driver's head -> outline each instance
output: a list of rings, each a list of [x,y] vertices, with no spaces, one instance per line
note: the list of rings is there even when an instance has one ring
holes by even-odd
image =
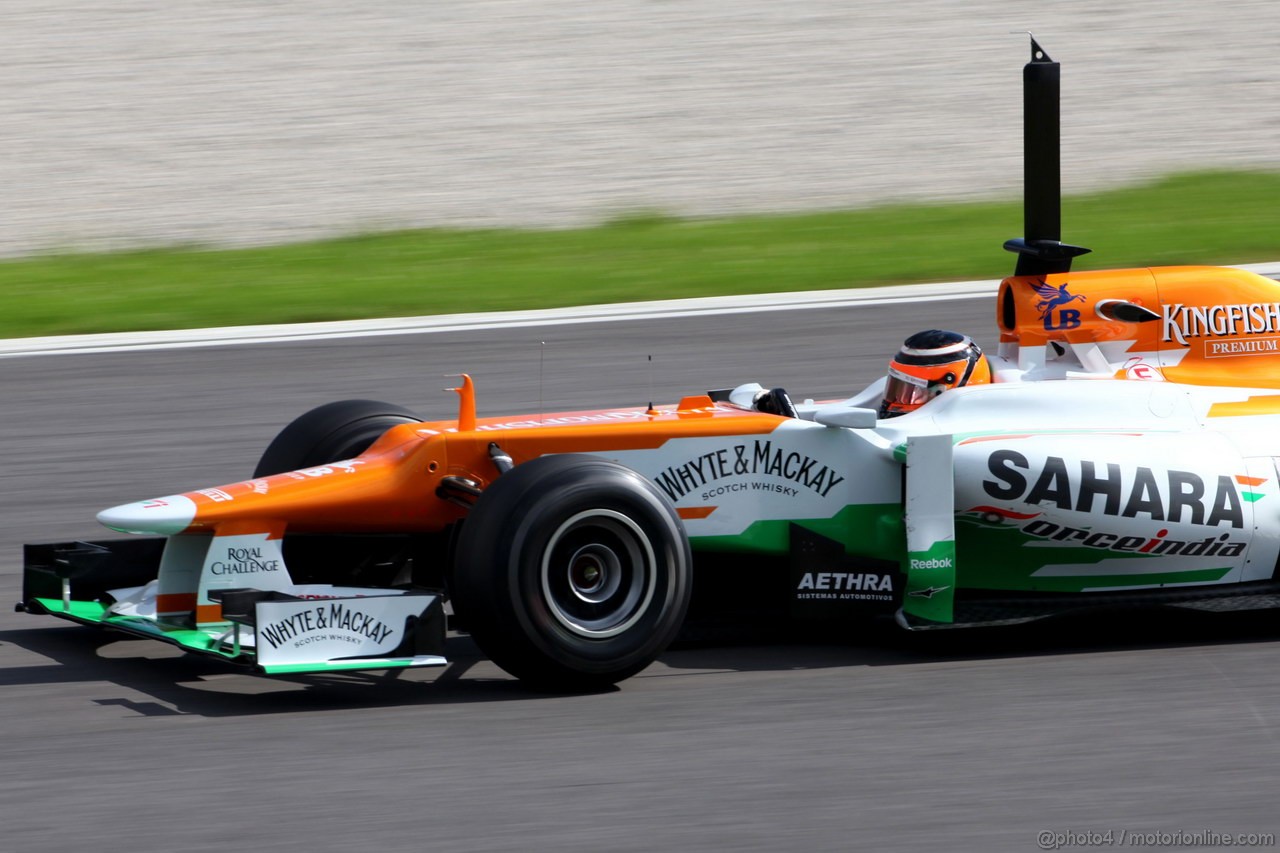
[[[966,385],[985,384],[991,381],[990,367],[980,348],[967,335],[945,330],[925,330],[908,337],[900,350],[889,363],[884,397],[879,412],[881,418],[893,417],[912,411],[948,389]]]

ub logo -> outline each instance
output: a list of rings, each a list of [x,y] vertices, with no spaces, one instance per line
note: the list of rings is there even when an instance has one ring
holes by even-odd
[[[1076,301],[1084,302],[1085,296],[1069,294],[1067,282],[1055,287],[1043,282],[1031,284],[1039,297],[1034,306],[1039,313],[1045,330],[1049,331],[1073,329],[1081,326],[1081,314],[1080,310],[1060,307]]]

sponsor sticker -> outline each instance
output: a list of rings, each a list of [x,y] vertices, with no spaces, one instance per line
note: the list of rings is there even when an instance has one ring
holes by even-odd
[[[1233,357],[1255,355],[1280,355],[1280,302],[1190,306],[1180,303],[1162,305],[1162,341],[1189,348],[1191,339],[1204,338],[1204,357],[1209,358]]]
[[[791,589],[791,609],[794,616],[808,619],[847,618],[850,613],[872,611],[888,612],[893,608],[901,590],[901,573],[894,570],[893,564],[854,560],[846,556],[843,544],[793,523],[790,528],[791,549],[790,573]]]
[[[935,542],[927,551],[910,551],[906,557],[907,577],[904,610],[912,616],[939,623],[949,623],[953,621],[953,614],[956,556],[954,539]]]
[[[421,630],[422,620],[438,597],[431,594],[409,593],[405,595],[331,599],[323,601],[307,600],[263,601],[256,604],[255,654],[260,665],[268,666],[383,657],[402,650],[412,633]]]
[[[824,498],[847,478],[836,473],[836,469],[807,454],[789,449],[770,440],[756,439],[705,453],[659,472],[653,480],[673,502],[694,493],[704,502],[728,494],[740,492],[756,492],[796,497],[804,490]]]
[[[983,478],[982,488],[987,495],[997,500],[1112,516],[1217,527],[1225,525],[1238,530],[1244,526],[1243,500],[1232,476],[1223,474],[1203,476],[1199,473],[1176,469],[1159,470],[1144,466],[1127,467],[1115,462],[1100,462],[1051,456],[1033,463],[1025,454],[1009,449],[1000,449],[991,453],[986,461],[989,478]]]
[[[1142,381],[1164,381],[1164,377],[1158,368],[1144,361],[1139,356],[1128,360],[1123,367],[1126,377],[1131,380]]]
[[[211,560],[208,565],[210,574],[217,576],[252,574],[281,571],[283,565],[278,552],[264,553],[262,547],[225,547],[217,558]]]
[[[1031,284],[1037,295],[1035,306],[1045,331],[1056,331],[1074,329],[1081,325],[1081,311],[1076,308],[1067,307],[1073,303],[1086,301],[1084,295],[1070,294],[1068,282],[1055,286],[1042,282]]]
[[[805,601],[825,600],[830,601],[876,601],[891,602],[893,598],[893,575],[885,573],[842,571],[804,572],[795,588],[795,599]]]
[[[1264,337],[1251,339],[1233,339],[1205,341],[1205,357],[1210,358],[1230,357],[1244,355],[1280,355],[1280,337]]]
[[[258,633],[274,650],[290,643],[295,648],[327,639],[361,646],[366,639],[381,646],[395,630],[357,604],[347,601],[331,601],[327,603],[281,616],[276,621],[258,626]]]

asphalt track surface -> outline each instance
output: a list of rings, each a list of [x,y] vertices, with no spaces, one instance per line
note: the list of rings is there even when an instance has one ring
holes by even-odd
[[[1036,850],[1039,831],[1274,832],[1280,775],[1280,630],[1272,613],[1231,620],[1149,615],[1067,622],[1022,629],[912,636],[886,631],[779,643],[764,626],[682,646],[613,691],[571,697],[531,694],[481,657],[465,638],[452,638],[446,670],[269,680],[181,654],[157,643],[119,638],[51,620],[3,611],[0,615],[0,848],[26,853],[109,847],[148,851],[305,850]],[[671,402],[684,393],[751,380],[786,386],[796,397],[840,397],[875,377],[906,330],[934,325],[990,330],[988,299],[963,301],[232,347],[0,360],[6,476],[0,518],[4,587],[17,600],[21,542],[101,536],[92,514],[110,504],[243,478],[279,426],[310,406],[345,397],[382,398],[448,417],[453,404],[441,374],[467,370],[477,378],[480,414]]]

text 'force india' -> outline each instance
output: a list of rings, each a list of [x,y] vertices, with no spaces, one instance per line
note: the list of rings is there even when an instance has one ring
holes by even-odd
[[[1058,240],[1057,67],[1033,41],[1033,60],[1025,67],[1027,236],[1005,245],[1019,254],[1018,269],[1000,285],[995,311],[1000,339],[989,384],[956,388],[897,418],[877,418],[884,380],[844,402],[795,407],[783,392],[754,385],[686,397],[677,406],[478,419],[471,379],[462,378],[458,419],[426,423],[399,406],[358,400],[329,404],[300,417],[276,438],[249,480],[113,507],[98,515],[104,526],[142,537],[26,546],[23,609],[163,640],[271,674],[444,664],[445,600],[484,652],[513,675],[537,684],[576,689],[614,683],[648,666],[681,629],[698,566],[710,559],[771,558],[787,581],[792,616],[817,620],[890,616],[907,629],[1012,622],[1092,606],[1158,602],[1210,610],[1276,606],[1280,529],[1280,378],[1280,283],[1240,270],[1193,267],[1069,273],[1071,257],[1085,251]]]

